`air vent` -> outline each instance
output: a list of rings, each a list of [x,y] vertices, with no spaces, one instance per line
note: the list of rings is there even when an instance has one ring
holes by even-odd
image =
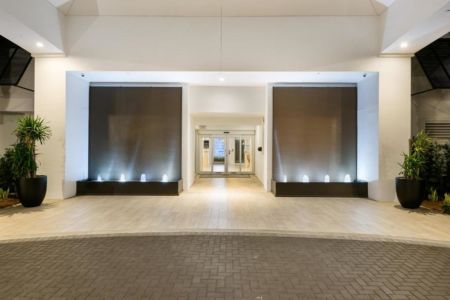
[[[425,132],[432,138],[438,140],[450,140],[450,121],[442,121],[438,122],[435,121],[431,122],[426,122],[425,125]]]

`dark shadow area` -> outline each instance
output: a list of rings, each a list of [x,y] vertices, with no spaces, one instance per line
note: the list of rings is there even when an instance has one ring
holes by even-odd
[[[412,209],[404,208],[400,205],[395,205],[394,207],[397,209],[405,211],[411,213],[413,213],[425,215],[432,215],[439,214],[439,213],[427,208],[421,207],[417,209]]]
[[[6,216],[9,217],[20,214],[20,215],[25,214],[31,214],[37,212],[41,212],[55,207],[56,203],[45,203],[45,202],[40,206],[36,207],[32,207],[26,208],[19,204],[15,206],[0,209],[0,217]]]

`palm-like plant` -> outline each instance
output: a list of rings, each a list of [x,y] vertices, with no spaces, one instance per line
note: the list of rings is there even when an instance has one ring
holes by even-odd
[[[16,130],[14,132],[17,138],[17,143],[14,150],[14,161],[13,166],[14,172],[17,178],[23,177],[30,178],[35,178],[37,169],[36,156],[37,156],[36,149],[36,143],[42,144],[41,145],[51,137],[51,132],[50,128],[40,116],[24,116],[23,118],[19,119]]]
[[[421,171],[423,167],[424,161],[422,157],[416,153],[408,154],[403,153],[404,160],[403,161],[400,165],[402,169],[402,170],[399,175],[403,175],[406,179],[410,179],[415,180],[421,179]]]

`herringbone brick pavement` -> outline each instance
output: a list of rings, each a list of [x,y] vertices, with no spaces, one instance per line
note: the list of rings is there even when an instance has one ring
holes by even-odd
[[[260,300],[279,299],[450,299],[450,249],[401,243],[285,237],[214,235],[132,236],[87,238],[16,242],[0,244],[0,299],[256,299]]]

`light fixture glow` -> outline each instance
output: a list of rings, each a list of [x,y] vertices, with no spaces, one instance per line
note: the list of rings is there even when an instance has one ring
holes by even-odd
[[[44,47],[44,44],[41,42],[37,42],[36,45],[39,49],[40,48]]]
[[[348,174],[346,174],[344,180],[344,182],[349,183],[351,182],[351,176]]]
[[[122,182],[126,182],[125,175],[122,173],[120,176],[120,177],[119,181]]]
[[[404,49],[408,47],[408,43],[406,42],[402,42],[400,46],[403,50]]]
[[[162,177],[162,182],[168,182],[168,177],[165,173]]]
[[[309,176],[308,175],[304,175],[303,178],[303,183],[309,183]]]
[[[220,82],[224,82],[225,80],[225,78],[224,77],[220,77],[219,80]]]
[[[97,177],[97,181],[100,182],[104,181],[103,180],[101,176],[102,175],[98,175]]]
[[[330,177],[327,173],[327,175],[325,175],[324,180],[325,183],[329,183],[330,181]]]
[[[146,176],[146,174],[141,174],[140,181],[142,182],[146,182],[147,181]]]
[[[283,182],[285,182],[286,184],[287,180],[287,175],[284,175],[283,178]]]

